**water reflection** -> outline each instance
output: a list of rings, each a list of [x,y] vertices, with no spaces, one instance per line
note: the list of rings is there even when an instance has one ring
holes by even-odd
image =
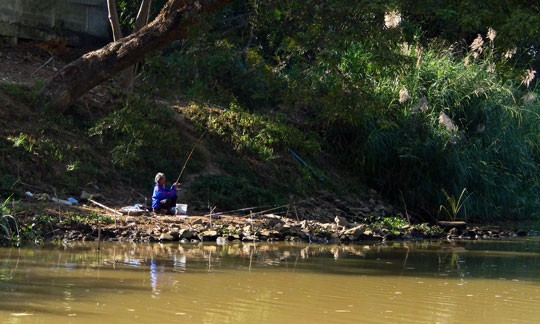
[[[7,252],[7,257],[2,257],[1,259],[0,270],[0,281],[8,281],[12,279],[13,279],[13,275],[16,270],[17,270],[20,257],[14,257],[13,258],[12,253],[17,253],[20,251],[17,249],[8,249]]]
[[[522,311],[524,316],[540,307],[540,239],[470,242],[427,242],[357,245],[254,244],[228,244],[220,246],[213,244],[188,245],[170,244],[102,244],[99,254],[94,244],[76,243],[65,246],[36,249],[0,249],[0,324],[4,315],[36,313],[51,320],[58,316],[92,317],[97,314],[116,314],[120,319],[139,320],[145,317],[140,312],[146,309],[155,316],[196,316],[199,322],[237,321],[243,323],[258,322],[243,315],[250,314],[274,323],[275,310],[285,313],[302,312],[305,319],[321,323],[324,314],[327,322],[340,322],[328,314],[339,314],[347,322],[353,322],[356,305],[362,305],[364,312],[373,312],[378,320],[396,319],[392,312],[411,312],[416,306],[421,314],[403,321],[408,322],[456,322],[456,316],[464,306],[483,320],[481,305],[494,305],[502,309],[511,306]]]
[[[102,244],[100,253],[96,252],[96,245],[85,243],[76,243],[60,248],[44,248],[35,250],[17,249],[0,249],[0,280],[4,282],[12,280],[16,271],[27,272],[36,266],[45,267],[52,271],[62,270],[68,272],[74,269],[101,270],[100,271],[121,269],[127,271],[148,268],[152,283],[158,273],[171,271],[177,273],[206,271],[271,269],[311,272],[325,272],[334,274],[399,275],[487,278],[516,277],[538,279],[540,264],[540,239],[515,241],[479,242],[403,242],[386,245],[310,245],[277,243],[273,244],[232,244],[221,246],[210,244],[189,245],[169,244]]]
[[[174,254],[173,259],[173,271],[182,273],[185,272],[186,268],[186,261],[187,259],[185,255],[181,253],[177,253],[179,254]]]

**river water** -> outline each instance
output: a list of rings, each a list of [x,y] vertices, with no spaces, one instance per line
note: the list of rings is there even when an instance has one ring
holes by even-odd
[[[384,245],[327,246],[279,243],[273,244],[184,245],[174,244],[103,244],[99,253],[95,244],[83,243],[34,249],[0,248],[0,323],[281,323],[540,323],[540,238],[531,238],[493,241],[392,243]]]

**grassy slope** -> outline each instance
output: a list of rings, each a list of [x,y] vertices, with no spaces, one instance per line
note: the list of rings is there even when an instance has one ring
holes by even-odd
[[[39,103],[32,89],[2,83],[0,98],[0,150],[2,154],[0,184],[1,195],[8,195],[14,191],[20,196],[23,191],[32,188],[19,181],[39,186],[48,192],[75,196],[82,190],[92,190],[95,184],[118,198],[116,202],[123,203],[142,198],[136,191],[148,195],[155,172],[164,171],[173,180],[200,134],[206,134],[188,167],[184,180],[188,195],[182,197],[201,210],[217,205],[220,210],[256,205],[288,203],[290,194],[302,196],[325,190],[337,196],[363,193],[362,183],[355,180],[362,178],[377,187],[377,180],[386,179],[383,189],[404,199],[409,208],[430,205],[432,211],[445,202],[442,190],[452,193],[467,188],[473,196],[467,200],[469,213],[481,210],[484,216],[477,219],[489,222],[531,217],[538,199],[534,194],[538,185],[536,169],[538,125],[537,121],[538,98],[527,104],[516,89],[505,85],[482,64],[470,65],[451,56],[428,53],[414,74],[404,75],[400,83],[382,83],[379,96],[393,98],[402,89],[409,89],[410,99],[401,103],[393,99],[385,114],[374,114],[358,127],[349,151],[339,151],[341,160],[350,160],[349,170],[355,170],[357,179],[325,152],[336,152],[328,139],[319,138],[301,123],[291,122],[285,111],[256,112],[232,105],[229,112],[202,105],[161,101],[142,96],[125,98],[110,91],[105,96],[116,98],[94,105],[77,105],[65,116],[54,118],[37,108]],[[441,111],[458,123],[458,131],[448,132],[438,122]],[[317,171],[316,177],[291,156],[289,148],[297,150]],[[429,104],[427,110],[420,114],[414,108],[424,98]],[[534,95],[536,90],[525,89],[525,94]]]
[[[142,201],[141,193],[149,197],[154,174],[159,171],[167,172],[169,183],[175,179],[190,151],[204,131],[194,128],[192,123],[209,109],[203,106],[186,106],[164,102],[158,103],[144,99],[119,97],[106,103],[104,107],[117,107],[113,112],[108,112],[98,105],[89,107],[77,105],[65,116],[57,117],[52,116],[42,109],[33,89],[2,82],[0,86],[0,171],[0,193],[4,198],[14,193],[16,199],[23,196],[24,191],[43,192],[65,198],[70,196],[77,197],[83,189],[92,193],[97,185],[114,206]],[[271,158],[266,150],[273,150],[272,135],[262,138],[262,142],[247,150],[239,150],[229,138],[230,134],[217,126],[208,125],[208,129],[188,164],[182,180],[185,189],[181,197],[200,210],[206,210],[209,205],[218,206],[218,211],[254,205],[274,205],[288,202],[291,194],[304,195],[323,190],[334,190],[346,175],[339,173],[339,166],[320,158],[329,174],[319,172],[329,180],[321,183],[286,150],[272,152]],[[253,131],[264,131],[268,125],[263,125]],[[232,118],[225,114],[218,118]]]
[[[59,195],[78,195],[81,189],[89,190],[94,184],[103,183],[107,184],[118,177],[111,167],[110,161],[106,153],[96,147],[96,141],[88,137],[87,129],[92,107],[83,112],[79,106],[68,115],[60,118],[56,118],[38,108],[40,104],[32,89],[3,82],[0,86],[0,148],[2,155],[0,166],[2,173],[0,177],[0,190],[3,195],[8,194],[13,190],[17,196],[24,189],[31,189],[31,186],[40,187],[52,194],[55,189]],[[31,185],[23,188],[20,182]]]

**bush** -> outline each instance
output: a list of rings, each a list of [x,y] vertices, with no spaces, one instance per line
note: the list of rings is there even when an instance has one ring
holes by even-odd
[[[348,1],[322,2],[315,6],[304,2],[244,2],[244,5],[209,15],[208,20],[192,31],[192,37],[166,55],[149,60],[145,68],[145,79],[166,89],[171,87],[156,81],[167,79],[184,88],[187,97],[232,107],[231,111],[216,113],[201,105],[191,105],[185,114],[197,124],[229,144],[239,153],[276,163],[279,153],[291,148],[312,159],[317,159],[320,148],[347,167],[352,176],[349,181],[365,182],[400,204],[403,199],[408,208],[433,220],[446,215],[439,214],[442,205],[459,201],[463,205],[454,217],[477,221],[506,220],[540,216],[537,207],[540,203],[540,131],[538,90],[526,88],[532,80],[522,83],[511,78],[520,73],[502,53],[496,52],[492,36],[485,39],[484,49],[468,53],[458,44],[450,48],[432,44],[430,49],[422,49],[420,43],[427,43],[406,20],[400,28],[383,28],[385,15],[394,3],[367,5]],[[220,190],[236,180],[219,178],[219,186],[208,179],[202,178],[219,199]],[[467,192],[464,199],[458,200],[462,192]],[[477,36],[477,29],[466,32]],[[413,44],[404,43],[406,35]],[[355,187],[345,182],[342,187]],[[535,75],[531,66],[529,76]]]
[[[223,111],[215,111],[216,109],[195,104],[191,104],[188,108],[184,110],[184,114],[196,124],[227,142],[232,146],[234,150],[240,153],[247,153],[263,159],[268,160],[275,158],[276,153],[287,151],[291,148],[312,155],[316,152],[320,145],[316,135],[302,132],[298,129],[279,120],[270,116],[264,117],[258,114],[243,111],[233,106],[233,110]]]
[[[400,103],[397,99],[392,102],[387,113],[371,117],[348,154],[354,157],[351,167],[358,168],[364,174],[367,181],[396,199],[403,195],[409,207],[436,215],[439,208],[446,200],[443,190],[456,199],[465,187],[471,196],[464,204],[464,212],[460,218],[481,221],[523,218],[538,214],[535,207],[539,202],[540,189],[538,143],[540,135],[538,128],[540,108],[538,101],[525,105],[519,99],[522,91],[517,84],[505,80],[488,68],[494,64],[491,60],[472,62],[472,57],[458,58],[451,53],[432,50],[425,53],[421,64],[412,71],[403,74],[399,83],[381,90],[398,98],[400,90],[407,89],[409,99]],[[440,123],[443,112],[457,128],[446,127]]]
[[[144,98],[132,96],[124,102],[122,107],[96,122],[95,126],[90,129],[90,135],[97,137],[104,147],[111,149],[112,163],[130,182],[151,187],[156,172],[165,172],[171,179],[180,169],[191,148],[191,144],[183,143],[174,122],[172,111],[167,107],[153,104]],[[188,166],[187,171],[200,169],[202,156],[196,150]]]

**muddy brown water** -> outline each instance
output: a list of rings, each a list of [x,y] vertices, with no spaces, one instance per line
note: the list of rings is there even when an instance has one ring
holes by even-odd
[[[32,249],[0,248],[0,323],[256,323],[540,323],[540,237],[497,241],[394,243],[383,245],[324,246],[280,243],[272,244],[185,245],[171,244],[104,244],[98,254],[95,244],[81,243],[66,246]]]

